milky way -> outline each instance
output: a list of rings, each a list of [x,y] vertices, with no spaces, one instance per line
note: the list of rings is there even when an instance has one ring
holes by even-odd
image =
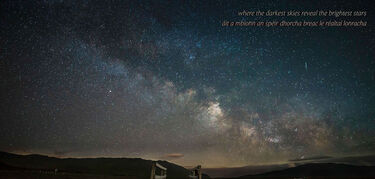
[[[327,3],[277,2],[270,3],[218,2],[145,2],[59,1],[24,2],[12,1],[1,2],[0,68],[1,72],[0,139],[0,150],[19,153],[38,153],[61,157],[137,157],[167,160],[186,166],[201,164],[205,166],[235,166],[285,162],[291,159],[324,155],[337,156],[367,154],[375,151],[375,53],[374,26],[360,27],[332,27],[320,28],[288,27],[282,28],[262,27],[222,27],[221,22],[226,19],[238,19],[237,12],[244,10],[295,9],[346,9],[367,10],[372,1]],[[366,18],[370,24],[375,19],[370,10]]]

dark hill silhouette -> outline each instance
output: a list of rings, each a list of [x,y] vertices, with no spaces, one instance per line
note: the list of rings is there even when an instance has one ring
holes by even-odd
[[[204,168],[201,170],[209,175],[214,178],[216,177],[225,178],[230,178],[237,177],[245,175],[253,175],[260,174],[272,171],[275,171],[282,170],[290,167],[289,166],[288,164],[276,164],[274,165],[265,165],[251,166],[237,167],[217,168]]]
[[[18,155],[4,152],[0,152],[0,169],[5,170],[14,170],[18,169],[27,170],[34,170],[53,171],[57,168],[59,172],[76,173],[100,175],[121,176],[130,176],[138,178],[149,178],[150,176],[152,161],[139,158],[61,158],[63,159],[39,155]],[[174,178],[179,179],[188,178],[190,171],[181,166],[165,161],[157,161],[159,163],[167,168],[167,174],[168,178]]]
[[[313,163],[309,164],[306,164],[291,168],[286,169],[279,171],[268,172],[263,174],[254,175],[250,175],[239,177],[242,178],[254,178],[275,177],[280,178],[303,177],[375,177],[375,166],[356,166],[343,164],[325,163]]]
[[[21,168],[10,166],[6,164],[0,162],[0,170],[23,170],[25,169]]]

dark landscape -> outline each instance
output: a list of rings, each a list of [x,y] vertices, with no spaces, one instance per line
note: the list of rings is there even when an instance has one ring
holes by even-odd
[[[63,158],[63,159],[34,154],[28,155],[20,155],[4,152],[0,152],[0,178],[104,178],[123,178],[127,179],[146,178],[150,178],[150,173],[152,161],[139,158]],[[375,166],[363,166],[333,163],[296,163],[297,167],[290,167],[286,164],[278,165],[250,166],[231,168],[203,168],[204,173],[212,174],[212,178],[307,178],[333,177],[336,178],[354,178],[361,177],[370,178],[375,177]],[[176,179],[189,178],[190,170],[172,163],[165,161],[157,161],[168,169],[168,178]],[[373,163],[375,161],[369,160],[375,156],[365,156],[363,157],[350,157],[335,159],[328,157],[316,157],[313,159],[331,159],[331,161],[339,161],[344,162],[361,160],[360,161]],[[207,175],[203,174],[203,178],[211,178]]]
[[[281,177],[319,177],[323,176],[330,177],[357,177],[374,176],[373,172],[375,164],[375,155],[365,155],[363,156],[348,156],[342,157],[320,156],[314,156],[301,159],[290,159],[286,164],[275,164],[252,166],[235,167],[217,168],[203,168],[203,171],[214,178],[231,178],[235,177],[246,178]]]
[[[371,178],[375,177],[375,166],[356,166],[343,164],[325,163],[315,163],[311,164],[306,164],[299,166],[279,171],[275,171],[262,174],[254,175],[250,175],[239,177],[242,178],[298,178],[325,178],[329,177],[334,178],[349,178],[366,177]]]
[[[11,178],[31,175],[37,178],[42,177],[46,178],[53,177],[57,177],[80,178],[84,177],[91,178],[150,178],[150,174],[152,162],[151,160],[146,160],[138,158],[84,158],[80,159],[72,158],[66,158],[62,159],[40,155],[18,155],[4,152],[0,152],[0,178],[5,177]],[[190,171],[182,167],[166,161],[159,161],[157,162],[168,169],[168,178],[188,178]],[[55,175],[55,169],[58,169]]]

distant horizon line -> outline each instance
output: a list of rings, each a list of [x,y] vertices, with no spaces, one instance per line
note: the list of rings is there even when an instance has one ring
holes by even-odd
[[[254,165],[252,164],[245,165],[221,166],[204,166],[204,168],[209,169],[225,169],[223,168],[230,169],[238,168],[255,167],[271,166],[280,165],[304,164],[313,163],[322,163],[316,161],[327,159],[337,159],[355,157],[365,157],[374,156],[375,158],[375,153],[364,153],[366,154],[359,155],[355,155],[335,156],[330,156],[326,155],[306,157],[306,158],[298,160],[299,159],[290,159],[286,161],[282,162],[266,163],[262,163]],[[163,161],[171,163],[178,164],[177,163],[170,160],[156,159],[151,159],[139,157],[126,157],[122,156],[114,157],[107,156],[85,157],[71,157],[55,156],[47,154],[35,153],[24,153],[22,154],[18,152],[10,152],[2,150],[0,150],[0,153],[7,153],[13,155],[28,156],[37,155],[39,156],[60,159],[139,159],[149,161]],[[193,165],[185,165],[177,164],[187,169],[196,167]],[[344,162],[328,162],[326,163],[348,164],[350,165],[350,163]],[[355,165],[354,162],[353,165]]]

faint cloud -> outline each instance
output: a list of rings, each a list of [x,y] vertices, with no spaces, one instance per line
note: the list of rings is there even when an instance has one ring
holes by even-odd
[[[171,154],[167,154],[163,157],[173,159],[182,158],[184,155],[180,153],[169,153]]]

